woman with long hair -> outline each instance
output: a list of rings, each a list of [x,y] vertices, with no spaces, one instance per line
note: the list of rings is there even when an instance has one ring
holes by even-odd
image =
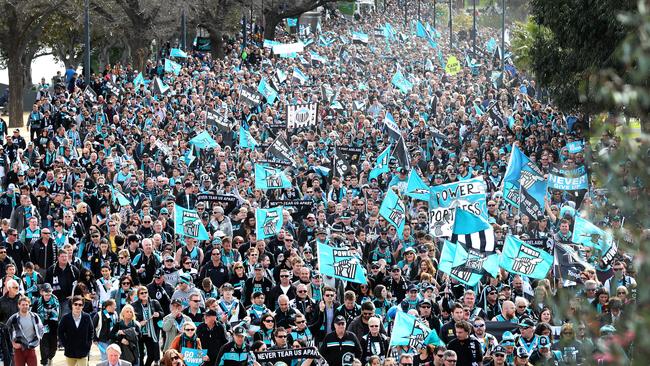
[[[233,262],[232,271],[228,280],[228,283],[232,284],[235,291],[234,296],[240,299],[244,291],[244,285],[248,277],[246,275],[245,269],[243,264],[241,261]]]
[[[182,357],[181,353],[175,349],[169,349],[164,352],[164,353],[160,363],[163,366],[184,366],[185,364]]]
[[[120,319],[111,331],[111,341],[118,344],[122,350],[122,354],[121,359],[131,362],[132,365],[137,366],[139,365],[139,337],[140,331],[138,323],[136,321],[134,309],[130,304],[126,304],[121,308],[120,315]]]
[[[275,320],[272,314],[268,313],[261,316],[260,329],[254,334],[253,339],[255,341],[262,341],[270,348],[273,344],[273,339],[272,334],[275,327]]]

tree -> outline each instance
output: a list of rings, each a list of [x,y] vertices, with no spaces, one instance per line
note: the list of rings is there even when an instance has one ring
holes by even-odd
[[[548,89],[555,102],[563,109],[568,110],[576,108],[588,112],[594,105],[586,101],[584,97],[586,90],[590,89],[589,82],[590,75],[599,69],[612,67],[618,71],[623,71],[622,66],[613,55],[616,48],[623,40],[627,33],[626,28],[612,14],[631,11],[637,6],[635,0],[594,0],[560,1],[532,0],[530,4],[533,18],[537,24],[546,28],[551,32],[540,34],[534,41],[530,54],[532,69],[540,84]]]
[[[276,27],[283,19],[298,17],[304,13],[325,5],[329,3],[335,2],[335,0],[297,0],[293,1],[282,0],[278,1],[263,1],[264,6],[262,10],[264,17],[265,26],[264,33],[264,38],[272,41],[275,37]]]
[[[223,58],[224,54],[224,43],[223,36],[238,31],[239,25],[239,21],[241,18],[241,2],[237,0],[195,0],[188,2],[191,14],[198,26],[202,27],[208,32],[213,55],[217,58]]]
[[[531,67],[533,63],[532,55],[531,55],[535,40],[539,38],[546,38],[550,36],[550,33],[548,29],[535,23],[531,17],[529,17],[526,22],[515,22],[513,28],[512,32],[511,49],[514,56],[514,62],[517,68],[528,71],[532,71]]]
[[[101,15],[115,27],[124,33],[127,50],[127,59],[131,59],[136,70],[143,70],[147,61],[151,54],[151,46],[153,39],[164,38],[173,32],[180,13],[176,7],[163,0],[114,0],[110,1],[92,1],[92,10]]]
[[[0,7],[3,13],[0,17],[0,48],[6,57],[9,77],[9,123],[11,127],[20,127],[24,125],[23,114],[23,92],[25,88],[25,69],[31,67],[31,61],[38,50],[34,45],[38,45],[44,26],[57,8],[65,2],[64,0],[0,0]]]

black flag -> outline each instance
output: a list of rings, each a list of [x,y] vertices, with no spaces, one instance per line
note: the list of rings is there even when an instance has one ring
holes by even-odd
[[[410,156],[404,139],[401,135],[397,143],[393,154],[397,159],[400,167],[407,168],[405,169],[410,169]]]
[[[285,138],[279,135],[269,146],[265,153],[272,158],[281,161],[293,162],[292,156],[291,149]]]

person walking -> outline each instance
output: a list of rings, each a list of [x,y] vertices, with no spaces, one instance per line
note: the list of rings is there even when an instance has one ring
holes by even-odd
[[[81,296],[77,295],[72,297],[71,303],[72,305],[72,311],[61,318],[58,329],[58,337],[64,349],[64,353],[68,366],[88,366],[88,357],[92,345],[93,337],[93,324],[90,315],[82,311],[85,302]]]
[[[38,347],[43,336],[43,323],[38,315],[30,311],[31,301],[27,296],[21,296],[18,302],[19,311],[8,319],[7,324],[11,336],[11,340],[14,350],[14,355],[13,359],[16,366],[37,366],[37,358],[35,349]]]

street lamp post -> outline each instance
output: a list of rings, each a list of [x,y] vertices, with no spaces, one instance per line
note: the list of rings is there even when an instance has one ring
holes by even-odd
[[[435,30],[436,26],[436,11],[437,0],[434,0],[433,3],[433,27]]]
[[[421,0],[417,0],[417,8],[418,18],[418,22],[420,22],[421,21],[420,16],[420,10]]]
[[[501,60],[502,78],[503,78],[505,70],[505,21],[506,7],[505,0],[502,0],[502,24],[501,45]]]
[[[449,32],[450,50],[451,50],[453,46],[453,28],[452,9],[452,0],[449,0]]]
[[[473,51],[475,58],[476,56],[476,38],[477,34],[476,17],[476,0],[473,0],[473,35],[472,39],[473,43]]]
[[[89,0],[85,0],[84,7],[84,37],[85,41],[84,62],[84,77],[86,85],[90,85],[90,73],[91,63],[90,37],[90,32],[89,9]]]

